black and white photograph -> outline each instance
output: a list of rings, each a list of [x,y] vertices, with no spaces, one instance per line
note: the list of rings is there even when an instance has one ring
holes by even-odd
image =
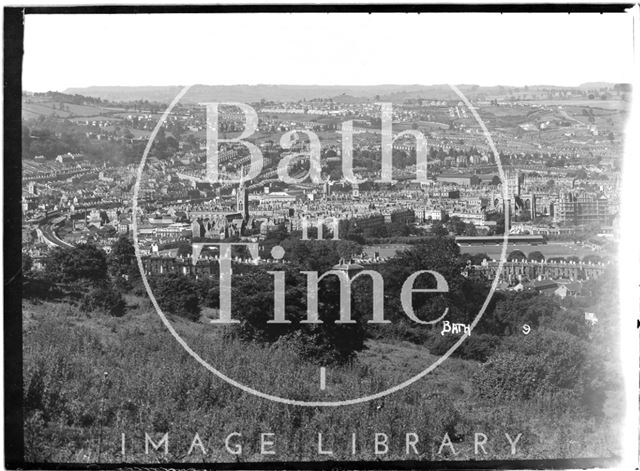
[[[9,7],[4,9],[4,334],[5,466],[10,469],[194,468],[198,469],[635,468],[638,462],[638,288],[637,196],[638,5],[456,6],[318,5]]]

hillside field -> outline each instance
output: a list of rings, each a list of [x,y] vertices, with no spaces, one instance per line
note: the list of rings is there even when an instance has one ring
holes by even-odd
[[[617,428],[621,398],[613,393],[607,400],[603,417],[590,417],[574,410],[559,398],[550,397],[496,402],[479,398],[471,379],[480,366],[479,362],[452,358],[417,383],[384,399],[340,408],[316,408],[282,405],[246,394],[213,376],[185,352],[164,327],[146,299],[127,294],[128,312],[120,319],[96,313],[84,314],[69,302],[23,301],[25,425],[25,459],[38,462],[122,462],[121,433],[126,433],[127,454],[123,461],[144,463],[257,461],[262,460],[322,460],[328,458],[317,453],[317,433],[322,432],[334,454],[330,459],[356,460],[407,459],[442,460],[607,457],[619,455]],[[387,385],[398,383],[436,359],[423,347],[408,342],[368,339],[367,346],[352,363],[328,368],[327,392],[318,391],[318,366],[297,358],[285,344],[261,345],[226,338],[213,326],[175,318],[172,323],[191,346],[236,380],[284,397],[302,400],[343,397],[378,391]],[[170,436],[169,454],[144,453],[144,432],[158,440],[166,431]],[[260,455],[259,433],[275,432],[277,456]],[[224,448],[224,439],[231,432],[242,433],[242,455],[230,455]],[[389,453],[380,457],[373,454],[373,436],[381,431],[390,437]],[[406,456],[404,444],[406,432],[419,434],[418,456]],[[487,435],[487,454],[474,454],[474,433]],[[188,456],[189,447],[196,431],[207,449],[206,457],[198,449]],[[517,455],[512,456],[504,433],[514,437],[521,433]],[[350,448],[351,433],[357,433],[359,450],[353,455]],[[455,456],[448,445],[438,454],[445,433],[451,437]]]

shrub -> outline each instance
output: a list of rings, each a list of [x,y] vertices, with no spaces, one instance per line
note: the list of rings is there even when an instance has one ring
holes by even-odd
[[[85,312],[101,311],[115,317],[120,317],[124,315],[126,310],[126,304],[120,293],[110,286],[109,286],[92,289],[81,298],[80,309]]]
[[[260,268],[233,278],[232,317],[240,321],[240,325],[234,326],[229,331],[244,341],[270,342],[287,342],[302,357],[323,364],[348,361],[355,352],[364,348],[365,330],[362,318],[367,308],[366,301],[359,302],[358,296],[364,289],[358,291],[356,281],[352,293],[352,319],[357,321],[353,324],[336,324],[340,310],[340,293],[339,282],[332,276],[320,283],[318,294],[318,314],[323,323],[315,324],[304,324],[300,322],[307,318],[306,295],[306,278],[299,273],[299,267],[293,264],[285,269],[285,317],[291,324],[268,324],[274,312],[273,277]]]
[[[548,394],[557,398],[562,398],[569,404],[581,407],[596,415],[600,414],[606,395],[605,391],[612,383],[610,372],[601,359],[602,355],[596,355],[594,346],[568,333],[542,329],[525,337],[516,336],[505,339],[502,346],[494,353],[474,376],[473,382],[480,396],[496,400],[505,399],[529,399],[536,396]]]
[[[108,324],[79,319],[76,307],[66,303],[53,310],[53,302],[30,308],[36,315],[24,332],[25,458],[31,462],[95,462],[99,423],[103,426],[102,462],[115,463],[122,461],[119,444],[122,431],[127,432],[127,443],[141,442],[142,446],[127,447],[129,460],[157,465],[160,454],[144,454],[144,431],[163,433],[171,429],[170,450],[188,450],[196,429],[202,438],[239,430],[252,437],[268,423],[286,440],[281,459],[314,459],[314,452],[307,447],[310,429],[325,432],[328,439],[336,429],[335,440],[350,440],[352,432],[365,439],[372,431],[388,433],[391,439],[405,432],[418,432],[420,459],[442,460],[447,457],[435,454],[446,432],[456,446],[456,459],[484,459],[482,454],[474,455],[474,431],[489,436],[488,459],[514,459],[503,433],[508,432],[512,438],[521,433],[517,458],[603,456],[618,447],[618,437],[610,431],[619,421],[617,414],[601,423],[556,407],[538,409],[535,400],[528,403],[501,403],[499,408],[468,396],[468,380],[477,365],[458,361],[423,379],[421,384],[387,398],[345,408],[274,407],[272,402],[257,400],[208,374],[175,342],[167,340],[167,333],[150,311],[137,320],[130,316],[117,321],[123,327],[108,333]],[[284,350],[238,341],[220,341],[217,327],[208,329],[194,324],[183,326],[195,351],[201,352],[236,380],[259,387],[271,386],[272,394],[298,400],[323,400],[374,393],[407,377],[401,356],[388,355],[389,365],[369,361],[331,369],[326,392],[319,393],[317,366],[301,361]],[[350,447],[332,447],[338,460],[371,459],[371,448],[364,443],[352,457]],[[246,462],[261,459],[254,439],[244,447]],[[389,460],[407,459],[403,442],[390,447]],[[173,455],[166,459],[193,462],[194,455]],[[108,381],[103,379],[103,371],[109,371]]]
[[[428,340],[429,346],[429,352],[434,355],[443,355],[456,343],[459,338],[458,336],[448,335],[440,335],[436,329],[430,333]]]
[[[465,424],[465,419],[455,405],[451,397],[444,395],[437,395],[434,400],[433,407],[430,418],[431,426],[436,436],[443,436],[446,432],[453,441],[459,441],[461,438],[461,430]]]
[[[121,236],[112,246],[111,252],[107,258],[108,271],[119,289],[130,290],[139,279],[140,276],[135,257],[135,249],[130,239],[125,236]]]
[[[527,324],[534,328],[550,323],[555,318],[565,316],[565,312],[556,300],[550,297],[538,294],[532,291],[524,291],[513,293],[495,293],[493,303],[486,312],[478,326],[485,333],[503,335],[507,336],[520,333],[523,325]]]
[[[96,246],[89,244],[80,244],[75,247],[70,249],[55,248],[45,259],[45,273],[50,280],[56,282],[64,282],[87,281],[94,283],[102,283],[107,277],[107,261],[105,253]]]
[[[200,315],[200,302],[198,294],[198,288],[194,280],[185,276],[178,274],[170,274],[153,277],[149,280],[155,297],[161,308],[169,313],[195,321],[199,319]]]
[[[386,340],[396,339],[397,340],[403,340],[417,344],[429,346],[431,337],[430,330],[425,325],[417,325],[407,319],[399,319],[389,324],[377,325],[375,324],[367,325],[367,332],[372,338]]]
[[[487,334],[480,334],[478,335],[473,335],[466,339],[455,353],[461,358],[485,362],[495,351],[498,347],[501,340],[498,336]]]
[[[498,400],[531,399],[536,393],[543,393],[546,385],[547,369],[541,356],[530,356],[517,352],[504,351],[492,356],[482,367],[480,371],[473,377],[474,384],[481,397]]]
[[[500,337],[488,334],[482,334],[476,335],[472,333],[452,354],[452,356],[470,360],[484,362],[494,353],[500,342]],[[432,355],[443,355],[458,341],[460,337],[455,335],[447,335],[443,336],[434,330],[429,339],[429,350]]]
[[[33,266],[33,261],[31,256],[27,253],[23,253],[22,256],[22,270],[23,276],[28,275],[31,270]]]
[[[23,277],[22,293],[23,299],[30,299],[36,301],[47,299],[54,299],[62,297],[64,293],[53,283],[45,279],[43,279],[33,276]]]
[[[276,343],[283,343],[301,358],[322,365],[341,364],[353,359],[356,351],[364,348],[363,337],[357,334],[357,325],[351,326],[336,326],[332,329],[324,326],[306,326],[298,330],[294,330],[280,337]],[[353,331],[355,335],[349,335],[349,331]]]
[[[200,299],[203,305],[210,308],[219,309],[219,297],[220,293],[219,286],[219,281],[217,277],[212,277],[210,278],[205,278],[197,282],[198,291]]]

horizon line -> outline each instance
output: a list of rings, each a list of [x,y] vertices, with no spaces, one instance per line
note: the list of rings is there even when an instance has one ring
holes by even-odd
[[[223,84],[217,84],[195,83],[191,87],[315,87],[319,88],[326,87],[346,87],[362,88],[385,87],[449,87],[449,83],[432,83],[428,84],[414,83],[345,84],[319,84],[273,83],[265,83],[249,84],[245,83]],[[578,88],[590,84],[608,84],[612,85],[621,84],[630,84],[630,82],[605,80],[588,80],[578,84],[568,85],[564,84],[544,83],[535,83],[518,85],[497,83],[489,85],[483,85],[475,83],[456,83],[455,86],[461,87],[498,88],[496,87],[511,88],[539,87]],[[21,93],[46,93],[51,92],[64,93],[68,90],[80,89],[103,88],[178,88],[186,86],[181,84],[148,84],[144,85],[96,85],[68,86],[62,89],[34,90],[24,88]]]

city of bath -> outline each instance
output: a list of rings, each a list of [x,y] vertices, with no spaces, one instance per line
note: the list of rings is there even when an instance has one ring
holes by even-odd
[[[22,93],[22,198],[24,421],[25,461],[30,462],[120,463],[357,460],[457,460],[615,457],[619,455],[622,388],[618,349],[617,264],[619,181],[630,88],[625,83],[588,83],[578,86],[338,86],[192,87],[170,108],[179,88],[92,87],[61,92]]]

